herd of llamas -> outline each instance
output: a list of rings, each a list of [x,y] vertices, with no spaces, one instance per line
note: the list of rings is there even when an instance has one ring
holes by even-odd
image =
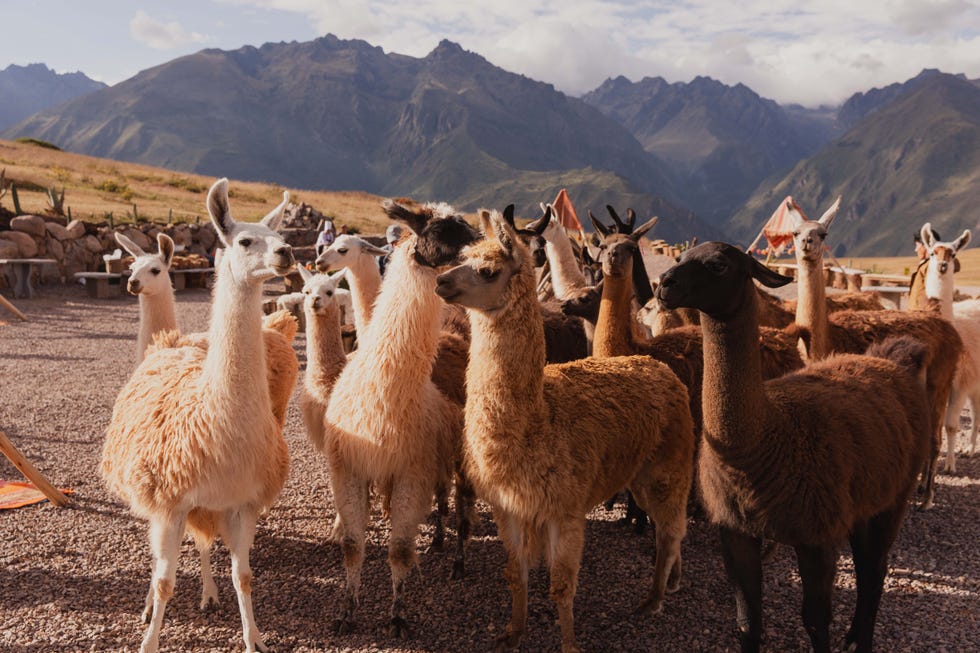
[[[797,300],[784,303],[763,290],[792,282],[731,245],[713,242],[687,249],[660,279],[647,278],[640,243],[657,218],[638,226],[632,210],[624,221],[611,206],[612,227],[589,212],[598,239],[594,251],[574,243],[546,205],[540,218],[518,228],[512,209],[480,212],[478,230],[448,205],[385,200],[382,210],[406,229],[391,252],[345,234],[318,255],[315,273],[302,266],[303,292],[280,298],[278,311],[263,316],[263,284],[296,268],[292,249],[276,231],[289,197],[258,223],[232,218],[226,178],[209,190],[206,207],[224,247],[216,268],[209,330],[196,335],[179,332],[169,270],[175,244],[163,233],[153,254],[119,234],[118,243],[134,256],[127,288],[140,299],[136,368],[118,395],[103,447],[101,472],[108,488],[149,524],[152,576],[144,608],[143,653],[157,652],[167,602],[173,596],[180,543],[189,531],[200,556],[203,610],[218,602],[209,553],[217,536],[228,546],[246,651],[267,651],[255,614],[249,556],[258,521],[273,505],[288,476],[289,456],[283,435],[286,411],[300,368],[292,343],[299,326],[289,309],[303,308],[307,351],[299,405],[310,441],[326,460],[337,517],[323,537],[340,545],[345,578],[333,628],[343,634],[355,628],[372,502],[377,497],[390,524],[388,543],[391,589],[389,636],[408,635],[414,610],[405,587],[417,562],[417,533],[436,507],[432,547],[443,547],[451,498],[456,536],[451,577],[462,579],[476,499],[489,503],[507,561],[502,573],[511,592],[511,618],[493,649],[516,649],[527,632],[529,571],[546,562],[564,653],[578,651],[573,611],[589,510],[625,490],[639,528],[650,518],[656,533],[652,583],[636,614],[653,615],[682,583],[681,545],[691,516],[717,525],[725,570],[734,589],[740,650],[758,651],[762,642],[762,568],[768,545],[793,547],[803,588],[802,620],[815,652],[830,651],[831,599],[839,549],[846,541],[853,552],[858,602],[844,643],[847,650],[870,651],[890,551],[911,501],[931,507],[943,429],[947,434],[946,468],[955,470],[955,438],[966,401],[980,408],[980,301],[953,302],[953,256],[970,241],[969,230],[953,242],[938,242],[927,223],[921,233],[928,252],[924,311],[888,311],[867,294],[826,295],[822,252],[840,200],[817,221],[796,214]],[[344,315],[353,317],[357,348],[348,354],[342,332]],[[390,255],[383,278],[376,259]]]

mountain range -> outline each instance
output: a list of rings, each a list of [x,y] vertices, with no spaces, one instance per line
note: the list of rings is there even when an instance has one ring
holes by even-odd
[[[106,84],[91,79],[81,72],[59,74],[42,64],[30,64],[26,66],[10,65],[0,72],[0,108],[0,130],[9,127],[39,111],[53,107],[79,96],[106,88]]]
[[[558,92],[554,87],[502,69],[446,40],[421,59],[387,52],[366,42],[326,36],[306,43],[273,43],[231,51],[205,50],[144,71],[126,81],[48,108],[1,132],[3,138],[36,137],[75,152],[192,172],[315,189],[346,189],[451,201],[465,210],[516,202],[519,214],[530,217],[562,187],[567,187],[582,216],[609,203],[662,217],[654,235],[676,242],[693,237],[751,241],[783,195],[791,193],[813,214],[828,196],[844,195],[844,207],[831,239],[839,253],[907,254],[910,223],[928,218],[948,232],[974,224],[961,210],[974,198],[978,109],[969,93],[980,89],[964,77],[927,70],[912,80],[857,94],[838,107],[781,106],[740,84],[729,86],[703,76],[684,84],[649,77],[634,83],[623,77],[608,80],[580,99]]]

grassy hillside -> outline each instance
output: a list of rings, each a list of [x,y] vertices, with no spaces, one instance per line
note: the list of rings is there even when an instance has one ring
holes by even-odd
[[[174,172],[166,169],[75,154],[24,143],[0,140],[0,169],[6,169],[6,179],[17,184],[21,208],[26,212],[43,214],[48,206],[45,189],[49,187],[65,188],[65,204],[75,218],[103,221],[110,212],[116,221],[131,220],[134,202],[140,216],[155,221],[166,221],[172,209],[173,221],[191,221],[207,218],[205,199],[207,190],[216,178],[200,175]],[[382,233],[389,222],[379,208],[381,197],[362,192],[328,192],[288,188],[292,201],[309,203],[323,213],[334,217],[337,225],[346,224],[365,233]],[[281,200],[283,187],[275,184],[233,181],[230,192],[236,218],[246,220],[260,218]],[[1,201],[5,209],[12,210],[12,199],[9,194]]]

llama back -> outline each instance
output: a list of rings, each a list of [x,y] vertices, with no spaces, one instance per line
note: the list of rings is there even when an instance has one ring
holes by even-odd
[[[662,466],[671,466],[690,483],[690,460],[694,451],[693,428],[686,387],[667,366],[646,356],[630,356],[601,359],[590,358],[544,367],[544,391],[545,405],[551,406],[551,433],[570,434],[562,440],[553,442],[552,453],[559,456],[567,473],[583,478],[596,479],[591,487],[582,487],[582,509],[587,510],[622,488],[615,479],[623,477],[622,469],[638,469],[653,458]]]

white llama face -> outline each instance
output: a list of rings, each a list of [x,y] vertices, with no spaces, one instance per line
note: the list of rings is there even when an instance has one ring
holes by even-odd
[[[793,235],[794,245],[798,258],[808,261],[818,261],[822,259],[824,243],[827,233],[827,231],[821,223],[817,221],[804,221],[794,230]]]
[[[134,260],[130,267],[130,275],[126,289],[133,295],[153,296],[169,291],[171,287],[171,282],[168,272],[171,264],[174,251],[174,244],[171,238],[162,233],[158,235],[159,252],[154,254],[147,253],[127,237],[120,233],[116,233],[116,241],[133,256]]]
[[[332,244],[317,257],[316,266],[321,272],[354,266],[361,257],[366,256],[376,257],[385,255],[386,251],[371,244],[356,236],[343,234],[338,236]]]
[[[336,302],[336,292],[340,283],[345,277],[347,271],[346,268],[331,275],[323,273],[314,275],[304,275],[305,284],[302,290],[304,296],[304,310],[315,315],[323,315],[328,308]]]
[[[226,247],[222,257],[222,270],[228,270],[239,281],[260,282],[273,277],[288,274],[296,263],[291,248],[275,230],[281,222],[284,210],[288,201],[288,192],[284,193],[283,202],[257,223],[236,222],[232,217],[228,203],[228,179],[222,179],[215,183],[208,194],[208,209],[219,236]]]

